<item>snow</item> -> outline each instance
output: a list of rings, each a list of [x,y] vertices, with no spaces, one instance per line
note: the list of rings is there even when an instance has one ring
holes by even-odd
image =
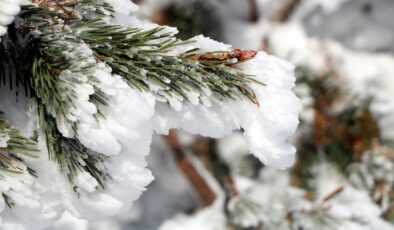
[[[389,207],[389,197],[385,195],[391,191],[391,187],[394,182],[394,178],[393,174],[394,168],[394,163],[388,156],[384,155],[384,151],[377,149],[373,150],[365,153],[361,161],[353,164],[349,167],[350,169],[350,174],[349,179],[354,186],[358,188],[370,191],[374,191],[373,198],[376,201],[380,200],[379,204],[382,210],[387,211]],[[382,184],[382,190],[378,192],[375,190],[379,182]]]
[[[230,165],[237,162],[237,160],[243,157],[248,154],[248,145],[245,139],[241,133],[234,133],[233,135],[227,136],[219,140],[218,139],[218,144],[217,148],[219,153],[221,154],[221,158],[226,161],[226,163]]]
[[[54,230],[71,230],[69,229],[76,230],[87,230],[88,228],[88,223],[87,221],[78,219],[72,216],[70,213],[66,212],[65,212],[61,218],[61,219],[51,226],[51,229]]]
[[[394,133],[392,128],[394,123],[392,114],[394,113],[394,105],[392,100],[394,91],[392,73],[394,73],[394,57],[389,54],[376,54],[351,50],[336,42],[330,40],[324,41],[308,37],[300,24],[295,22],[282,25],[272,25],[267,33],[267,36],[270,42],[272,52],[280,57],[285,58],[298,66],[306,67],[314,73],[320,74],[334,71],[340,76],[339,80],[343,82],[346,89],[349,90],[349,97],[356,96],[361,100],[368,98],[373,98],[371,108],[373,113],[380,118],[378,121],[382,130],[382,134],[385,139],[389,140],[394,137]],[[288,41],[288,37],[294,38],[297,42]]]
[[[241,195],[232,199],[229,204],[230,217],[224,217],[224,209],[215,203],[210,207],[201,210],[192,215],[179,214],[173,218],[163,223],[160,230],[175,229],[208,229],[223,230],[228,228],[223,222],[232,222],[243,228],[251,228],[256,227],[260,224],[269,229],[294,229],[294,227],[310,230],[315,229],[357,229],[366,230],[379,229],[390,230],[394,228],[391,224],[379,218],[382,212],[370,197],[368,191],[359,189],[348,183],[332,164],[325,162],[317,165],[312,186],[316,192],[316,200],[309,200],[305,198],[306,191],[290,185],[290,174],[286,172],[280,172],[271,168],[265,168],[261,170],[259,178],[255,180],[239,176],[234,178]],[[322,200],[342,186],[344,190],[325,202]],[[291,215],[292,222],[288,222],[289,215]]]
[[[7,25],[11,24],[13,22],[15,15],[17,15],[18,14],[20,10],[20,6],[18,5],[24,0],[0,0],[0,37],[4,35],[7,31]]]
[[[394,26],[393,20],[387,20],[392,14],[393,1],[387,0],[347,0],[336,10],[327,14],[316,9],[304,15],[300,14],[298,19],[302,21],[308,34],[323,39],[336,40],[349,48],[361,51],[378,52],[388,52],[393,53],[394,50],[392,45],[394,40],[394,34],[392,33]],[[348,23],[337,23],[345,20]],[[336,1],[324,1],[328,3]]]
[[[130,1],[126,0],[104,0],[112,6],[117,13],[124,14],[126,15],[136,11],[138,11],[139,7],[135,4]]]
[[[0,148],[7,148],[8,144],[9,139],[10,141],[10,136],[6,133],[0,133]]]
[[[316,186],[317,194],[321,195],[316,199],[320,200],[337,189],[338,187],[342,187],[345,189],[326,204],[328,208],[327,215],[341,221],[344,226],[340,229],[394,229],[392,225],[380,219],[381,210],[370,197],[367,190],[361,190],[356,188],[347,182],[343,176],[337,171],[334,166],[326,163],[316,166],[316,177],[314,186]]]
[[[297,188],[290,186],[290,177],[287,172],[278,172],[271,168],[266,168],[260,172],[260,176],[256,181],[252,181],[251,179],[238,176],[234,179],[241,194],[239,200],[247,200],[254,205],[249,207],[255,207],[254,210],[247,207],[240,210],[249,210],[249,212],[252,217],[245,215],[234,214],[235,222],[243,227],[249,227],[253,226],[257,223],[261,223],[269,229],[288,229],[288,224],[285,220],[288,213],[296,213],[303,209],[306,205],[303,199],[304,192]],[[260,198],[264,196],[264,200]],[[250,218],[256,218],[254,220]]]
[[[315,10],[320,10],[325,14],[331,14],[337,11],[347,0],[332,0],[328,1],[324,0],[308,0],[301,2],[301,6],[298,6],[300,10],[295,13],[295,18],[300,17],[300,14],[304,16],[314,11]]]
[[[76,179],[75,184],[80,188],[85,190],[89,192],[94,192],[94,191],[98,185],[97,181],[88,173],[87,172],[83,172],[83,173],[78,174]]]
[[[180,230],[185,229],[198,230],[202,229],[211,230],[222,230],[226,229],[226,219],[225,215],[222,210],[225,200],[225,196],[218,183],[212,175],[201,162],[196,159],[195,157],[189,156],[192,164],[193,164],[200,174],[205,180],[216,195],[215,202],[210,206],[203,209],[199,211],[193,215],[177,214],[171,219],[166,220],[158,229],[161,230]]]
[[[384,137],[388,140],[392,140],[394,136],[393,127],[393,89],[394,57],[388,53],[375,53],[353,50],[353,48],[383,52],[392,51],[392,22],[388,19],[392,13],[392,1],[388,0],[369,1],[365,0],[309,0],[301,1],[300,5],[287,23],[280,24],[267,21],[284,1],[262,0],[258,1],[261,18],[256,24],[248,21],[249,10],[247,1],[227,0],[215,10],[220,12],[222,19],[218,26],[224,25],[226,42],[245,49],[261,49],[263,39],[268,39],[270,52],[289,61],[297,66],[306,67],[318,76],[333,71],[339,76],[343,88],[349,92],[349,97],[361,99],[373,97],[372,109],[382,128]],[[386,206],[379,207],[370,196],[375,181],[385,181],[390,188],[392,181],[392,160],[373,154],[363,158],[362,163],[353,166],[360,175],[354,175],[348,180],[333,166],[326,163],[317,166],[311,175],[316,177],[313,186],[317,193],[318,201],[305,200],[303,196],[304,191],[290,186],[289,174],[266,168],[262,170],[259,180],[252,180],[236,177],[237,186],[242,189],[241,196],[249,196],[254,193],[255,201],[261,202],[266,209],[260,216],[240,218],[238,223],[247,227],[253,226],[260,218],[267,229],[286,229],[287,207],[297,213],[295,219],[306,229],[393,229],[392,224],[384,221],[380,216]],[[233,174],[239,160],[249,151],[242,135],[237,132],[236,136],[228,136],[218,142],[221,156],[231,167]],[[165,226],[176,228],[185,229],[194,224],[205,229],[209,219],[205,210],[190,217],[180,215],[172,220],[166,222]],[[303,106],[309,109],[300,116],[309,123],[314,119],[313,110],[309,108],[313,102],[310,90],[306,86],[297,86],[295,90],[303,100]],[[182,1],[171,0],[153,1],[146,0],[142,6],[152,3],[151,10],[166,2],[176,2],[182,5]],[[340,187],[344,187],[343,191],[325,204],[322,199]],[[368,5],[372,5],[372,13],[366,14],[361,11]],[[232,209],[242,199],[238,198],[232,201]],[[208,214],[217,217],[221,212],[217,210]],[[322,228],[321,219],[327,221]]]
[[[378,53],[374,53],[352,50],[335,41],[326,39],[326,40],[310,36],[306,33],[304,25],[300,21],[294,20],[284,24],[273,23],[263,19],[254,24],[248,23],[242,23],[237,21],[225,25],[228,42],[249,49],[259,49],[261,45],[261,41],[265,39],[268,41],[270,52],[289,61],[296,66],[306,68],[313,73],[319,75],[334,71],[339,76],[339,80],[349,93],[349,97],[355,97],[360,99],[373,98],[371,107],[375,116],[379,118],[379,123],[383,136],[385,140],[391,140],[394,136],[393,128],[394,123],[393,119],[394,105],[392,100],[394,89],[392,74],[394,73],[394,58],[392,54]],[[300,92],[303,99],[304,106],[311,105],[310,97],[304,92]],[[306,120],[311,120],[314,111],[303,111],[301,116]],[[241,34],[244,36],[231,36],[234,34]],[[303,89],[294,89],[298,91]]]
[[[37,179],[25,173],[17,181],[5,180],[4,192],[19,203],[12,209],[4,209],[1,213],[3,223],[23,226],[27,229],[44,229],[66,212],[75,217],[90,220],[100,220],[123,213],[128,210],[146,189],[147,185],[154,179],[147,167],[146,157],[149,153],[153,134],[167,134],[170,129],[180,129],[190,133],[217,138],[225,137],[237,130],[244,129],[243,134],[249,146],[248,152],[252,153],[264,163],[282,169],[290,167],[294,161],[295,148],[287,141],[298,125],[298,115],[301,109],[301,103],[292,91],[295,84],[294,67],[287,62],[259,51],[256,57],[239,65],[240,71],[267,85],[250,84],[261,104],[260,107],[246,100],[227,100],[221,101],[211,96],[207,89],[204,93],[204,104],[198,103],[197,95],[193,93],[189,94],[192,103],[187,103],[178,98],[170,98],[170,105],[150,92],[141,92],[131,88],[121,77],[111,73],[110,67],[102,63],[97,63],[89,46],[81,42],[68,42],[69,50],[65,50],[64,55],[74,60],[70,68],[60,73],[62,99],[70,99],[78,107],[68,108],[64,116],[53,111],[59,130],[65,137],[78,138],[80,142],[94,152],[110,157],[104,165],[111,178],[107,183],[106,190],[97,190],[97,181],[87,173],[79,173],[74,183],[80,187],[78,197],[56,164],[48,159],[44,140],[41,134],[39,140],[41,152],[39,160],[28,160],[28,165],[37,170]],[[6,113],[5,117],[31,135],[33,130],[37,128],[35,111],[28,111],[28,101],[17,101],[12,93],[2,89],[1,94],[8,94],[0,99],[0,110]],[[140,22],[128,14],[138,9],[132,2],[126,1],[109,1],[118,11],[115,22],[149,28],[154,25]],[[193,38],[195,43],[175,48],[171,53],[178,54],[191,48],[197,47],[204,51],[231,50],[231,46],[200,36]],[[108,97],[108,106],[98,106],[89,100],[97,87]],[[201,219],[208,218],[221,226],[224,222],[223,215],[212,215],[208,209]],[[96,115],[100,111],[106,118]],[[168,27],[167,31],[177,31]],[[21,103],[25,110],[19,108]],[[14,115],[21,118],[17,120]]]
[[[171,220],[165,222],[158,230],[184,230],[182,229],[199,230],[203,229],[210,230],[214,230],[225,229],[225,220],[224,213],[222,213],[216,208],[211,207],[203,210],[199,212],[194,216],[188,217],[189,216],[180,215]]]

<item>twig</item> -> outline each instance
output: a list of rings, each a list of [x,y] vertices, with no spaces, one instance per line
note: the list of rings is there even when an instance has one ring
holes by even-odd
[[[253,22],[257,22],[259,19],[258,5],[256,0],[249,0],[250,10],[250,21]]]
[[[290,17],[302,0],[286,0],[282,6],[278,11],[279,12],[275,13],[271,18],[271,21],[280,22],[286,22]],[[268,38],[264,38],[262,42],[262,46],[261,48],[262,50],[268,52],[266,53],[271,53],[271,51],[270,42]]]
[[[58,12],[62,12],[67,16],[73,16],[77,13],[75,11],[75,7],[78,3],[78,0],[74,0],[64,1],[60,2],[56,0],[32,0],[31,2],[38,5],[40,7],[50,9],[54,9],[60,11]]]
[[[199,195],[205,206],[209,206],[212,205],[216,198],[216,194],[210,187],[204,178],[190,161],[187,155],[184,151],[183,147],[174,131],[170,131],[169,135],[167,137],[167,142],[175,154],[176,160],[178,166],[185,176],[190,182]]]
[[[345,189],[345,188],[346,187],[342,186],[333,191],[323,198],[323,201],[316,206],[308,210],[304,210],[304,212],[310,214],[315,213],[321,211],[326,212],[331,209],[332,205],[329,203],[328,202],[336,197],[342,193]],[[316,198],[316,194],[314,193],[310,193],[306,195],[305,198],[309,200],[315,200]]]
[[[386,212],[383,213],[383,215],[384,219],[388,220],[392,220],[394,217],[394,205],[391,205]]]
[[[225,213],[230,214],[230,210],[228,209],[228,205],[231,200],[235,197],[239,196],[240,193],[231,174],[230,170],[227,164],[224,163],[220,158],[217,151],[217,144],[216,140],[208,138],[198,137],[195,142],[194,147],[195,154],[205,163],[207,168],[211,170],[213,175],[217,180],[219,182],[225,193],[225,198],[224,207]]]
[[[228,186],[232,193],[232,196],[235,197],[240,195],[240,193],[237,187],[236,186],[234,179],[230,176],[227,176],[226,179]]]
[[[284,22],[288,20],[289,19],[291,15],[297,7],[300,2],[301,4],[301,0],[287,0],[277,13],[271,18],[271,20],[280,22]]]
[[[331,200],[337,196],[344,191],[345,187],[342,186],[338,188],[326,196],[323,200],[324,204],[325,203]]]
[[[257,52],[252,50],[244,51],[240,49],[234,49],[233,51],[227,52],[218,52],[209,54],[199,55],[194,55],[187,57],[192,60],[205,61],[224,61],[228,60],[235,59],[239,62],[243,62],[251,59],[257,55]]]

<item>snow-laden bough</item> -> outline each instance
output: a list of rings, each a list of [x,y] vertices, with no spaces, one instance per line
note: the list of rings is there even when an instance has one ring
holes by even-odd
[[[295,84],[294,67],[285,61],[260,51],[251,59],[236,65],[242,73],[265,85],[250,83],[249,87],[253,90],[259,106],[246,100],[219,100],[207,89],[203,96],[191,90],[187,101],[169,97],[164,100],[152,92],[142,92],[130,87],[124,79],[113,72],[112,68],[103,62],[98,63],[89,44],[80,43],[76,49],[66,54],[71,58],[83,57],[84,62],[76,64],[71,68],[60,73],[59,78],[64,84],[59,85],[65,89],[69,86],[68,82],[78,79],[72,90],[77,93],[78,97],[68,97],[67,90],[62,91],[63,96],[69,98],[77,107],[69,109],[65,116],[59,116],[53,111],[59,131],[64,137],[78,139],[81,144],[93,151],[109,158],[99,166],[107,170],[108,178],[105,189],[97,189],[99,182],[88,173],[82,172],[75,177],[74,184],[78,189],[78,194],[69,186],[69,182],[56,163],[49,159],[44,136],[39,135],[38,140],[40,150],[39,159],[23,159],[36,170],[35,175],[22,174],[16,178],[4,176],[0,182],[0,192],[10,197],[15,203],[12,208],[7,208],[5,199],[0,199],[1,226],[12,227],[18,226],[27,229],[42,229],[47,227],[66,211],[77,217],[90,220],[97,220],[127,211],[154,178],[147,168],[146,156],[150,153],[152,134],[168,134],[170,129],[181,129],[191,133],[219,139],[241,129],[249,145],[250,152],[265,164],[281,169],[286,169],[294,163],[295,149],[287,140],[294,133],[298,124],[298,115],[301,109],[301,103],[292,91]],[[0,111],[6,111],[5,118],[23,130],[26,136],[32,136],[39,124],[36,111],[29,109],[29,101],[20,99],[16,104],[15,94],[2,88],[0,94]],[[118,11],[115,19],[111,19],[121,24],[148,29],[155,25],[142,23],[129,14],[139,8],[130,1],[108,1]],[[174,55],[196,48],[206,52],[213,51],[231,51],[232,47],[201,36],[191,39],[195,42],[175,47],[170,53]],[[107,106],[99,107],[90,100],[97,88],[108,98]],[[86,75],[93,77],[95,81],[88,81],[86,77],[74,69],[84,69]],[[0,148],[7,146],[7,137],[0,136]],[[105,116],[97,117],[98,111]],[[167,31],[176,31],[172,27]]]

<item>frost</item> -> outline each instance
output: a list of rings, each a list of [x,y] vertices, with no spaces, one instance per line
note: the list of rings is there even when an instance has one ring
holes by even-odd
[[[7,31],[7,25],[11,24],[14,20],[14,16],[18,14],[20,10],[20,6],[18,5],[24,0],[0,0],[0,36],[4,35]]]
[[[373,191],[373,200],[378,201],[383,211],[388,211],[390,202],[388,195],[391,191],[392,186],[394,182],[394,164],[391,158],[390,154],[385,153],[386,149],[382,148],[375,148],[373,151],[367,152],[363,155],[361,162],[355,163],[349,166],[350,170],[350,175],[349,179],[355,187],[369,191]],[[377,189],[380,185],[382,189]]]
[[[226,219],[225,215],[222,211],[223,205],[224,207],[225,197],[224,192],[220,188],[220,186],[217,182],[202,164],[198,160],[191,158],[192,162],[201,175],[204,177],[209,186],[215,193],[217,197],[214,203],[209,207],[205,208],[193,215],[189,215],[179,214],[173,218],[166,221],[160,226],[159,230],[180,230],[185,229],[198,230],[202,229],[211,230],[221,230],[226,228]]]
[[[194,216],[190,217],[181,215],[179,215],[173,219],[166,222],[158,229],[161,230],[184,230],[182,229],[199,230],[203,229],[208,230],[225,230],[225,218],[224,213],[219,212],[216,208],[208,208],[198,213]]]
[[[394,103],[390,100],[393,96],[394,88],[392,73],[394,73],[394,59],[392,55],[384,54],[370,54],[366,52],[349,50],[340,44],[331,40],[323,41],[308,37],[299,23],[290,23],[282,25],[271,25],[269,30],[265,31],[270,41],[273,52],[280,57],[285,58],[298,66],[306,67],[316,73],[333,71],[329,68],[334,68],[343,82],[347,84],[346,87],[352,95],[356,95],[361,100],[368,98],[374,98],[371,107],[372,112],[378,117],[382,117],[378,121],[384,138],[388,140],[394,138],[393,126],[394,122],[392,118],[394,113]],[[292,37],[291,42],[287,41],[287,37]],[[332,65],[327,65],[327,60],[331,61]]]
[[[125,14],[126,15],[136,11],[140,8],[135,4],[130,1],[126,0],[104,0],[108,3],[113,7],[115,11],[121,14]]]
[[[336,12],[342,4],[349,0],[333,0],[329,1],[323,0],[306,0],[308,1],[304,1],[300,7],[301,10],[299,12],[298,11],[296,16],[301,15],[306,15],[316,9],[321,10],[326,14],[330,14]]]
[[[323,200],[326,196],[339,187],[344,187],[343,191],[328,203],[331,207],[326,212],[327,216],[340,220],[339,225],[342,225],[342,229],[356,229],[394,229],[394,227],[388,223],[380,219],[380,216],[382,212],[380,209],[369,196],[368,192],[365,190],[361,190],[346,182],[342,175],[337,170],[333,165],[327,163],[316,166],[315,171],[317,174],[314,185],[319,195],[317,200]]]
[[[6,148],[8,145],[7,144],[10,139],[9,135],[6,133],[0,133],[0,148]]]
[[[1,187],[3,192],[7,192],[12,200],[17,201],[15,208],[2,210],[1,215],[3,223],[19,225],[29,229],[43,229],[62,216],[65,211],[76,217],[91,220],[98,220],[120,214],[128,210],[153,179],[152,173],[147,169],[146,157],[149,153],[153,134],[167,134],[170,129],[180,129],[190,133],[216,138],[221,138],[241,129],[249,147],[248,152],[252,153],[264,163],[282,169],[290,167],[294,161],[295,149],[288,141],[298,125],[298,115],[301,109],[301,103],[292,91],[295,82],[293,66],[285,61],[262,52],[257,53],[256,57],[239,65],[238,68],[245,74],[253,77],[266,85],[250,84],[261,106],[245,100],[217,100],[208,89],[204,89],[204,96],[200,98],[196,92],[189,92],[190,103],[174,96],[167,96],[169,104],[153,92],[141,92],[132,88],[119,76],[113,74],[111,68],[103,63],[97,63],[92,51],[87,44],[68,42],[70,50],[64,52],[65,56],[74,60],[70,68],[60,73],[62,96],[71,100],[76,106],[67,110],[65,116],[53,112],[60,132],[66,137],[77,138],[85,146],[95,152],[110,157],[103,165],[110,177],[104,190],[96,189],[98,182],[86,173],[78,173],[74,184],[80,188],[77,195],[55,162],[49,161],[43,136],[39,135],[40,159],[27,161],[37,172],[37,179],[25,173],[17,180],[5,179],[5,184]],[[33,111],[29,113],[17,107],[22,105],[28,108],[28,101],[15,103],[15,96],[10,91],[6,97],[0,97],[0,110],[7,112],[7,118],[27,132],[37,129],[37,118]],[[168,54],[176,55],[197,47],[202,51],[231,51],[231,46],[200,36],[196,36],[193,43],[177,47]],[[153,25],[140,22],[128,14],[136,9],[135,5],[129,1],[107,1],[113,4],[117,12],[116,20],[128,25],[140,26],[146,30]],[[222,216],[213,211],[206,210],[201,216],[202,220],[208,220],[220,225],[225,223]],[[98,89],[108,98],[107,106],[101,106],[91,102],[91,98]],[[23,117],[17,122],[10,111],[19,111],[14,113]],[[177,30],[168,27],[163,33]],[[223,198],[216,206],[222,207]],[[7,94],[6,90],[2,90],[1,94]],[[99,111],[105,116],[97,116]]]
[[[80,188],[84,189],[89,192],[94,192],[94,190],[98,187],[98,183],[97,182],[89,173],[84,172],[82,173],[81,173],[77,176],[75,184]]]
[[[252,180],[239,176],[235,178],[241,195],[232,199],[229,203],[228,208],[231,216],[226,219],[223,208],[217,203],[192,215],[178,215],[162,224],[159,230],[182,229],[206,229],[223,230],[227,229],[225,222],[229,221],[242,228],[256,228],[261,225],[268,229],[281,229],[286,230],[302,228],[307,230],[318,229],[357,229],[366,230],[377,229],[392,230],[394,226],[380,218],[381,211],[371,198],[366,190],[357,189],[346,181],[334,166],[328,163],[323,163],[316,165],[313,183],[311,185],[316,192],[316,200],[305,199],[306,191],[290,185],[290,176],[288,172],[278,172],[271,168],[265,168],[261,170],[258,180]],[[340,191],[330,199],[326,197],[336,191]],[[286,221],[291,217],[291,221]]]
[[[78,219],[72,216],[70,213],[66,212],[65,212],[61,219],[51,226],[51,229],[56,230],[87,230],[88,228],[88,222],[83,220]]]

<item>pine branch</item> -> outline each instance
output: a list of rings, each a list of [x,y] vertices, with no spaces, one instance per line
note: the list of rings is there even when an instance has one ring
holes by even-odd
[[[8,33],[4,36],[0,42],[0,88],[7,86],[11,91],[15,91],[17,95],[29,96],[29,79],[31,66],[33,54],[31,44],[24,42],[22,37],[19,36],[14,24],[8,26]]]
[[[12,200],[6,193],[2,193],[2,196],[8,208],[11,208],[15,206],[14,202]]]
[[[58,163],[62,172],[67,176],[75,192],[79,194],[78,189],[74,182],[77,175],[81,172],[87,172],[97,181],[101,189],[105,189],[106,181],[111,178],[106,171],[105,164],[107,157],[101,154],[91,151],[85,147],[76,139],[64,137],[57,129],[54,118],[47,114],[46,110],[44,108],[44,103],[37,101],[34,103],[38,111],[39,117],[39,123],[45,136],[49,157],[52,160]]]
[[[100,65],[112,70],[111,74],[121,76],[132,88],[142,91],[150,92],[160,98],[169,101],[175,98],[184,104],[190,101],[190,94],[199,95],[201,104],[203,97],[212,97],[218,100],[241,100],[246,99],[258,105],[258,102],[249,84],[263,84],[255,81],[252,76],[247,76],[237,69],[237,64],[253,57],[256,53],[243,51],[202,53],[194,49],[177,56],[171,55],[170,51],[177,47],[194,41],[182,41],[175,38],[174,34],[166,32],[164,26],[148,30],[135,27],[131,28],[112,24],[109,19],[114,11],[105,1],[81,0],[58,1],[52,0],[35,0],[29,5],[24,5],[12,33],[2,41],[0,48],[0,64],[5,65],[4,71],[0,71],[0,79],[4,85],[23,84],[38,113],[41,130],[45,138],[50,159],[57,163],[62,171],[67,177],[78,194],[78,189],[75,185],[75,179],[79,172],[86,172],[96,179],[102,189],[106,188],[105,183],[109,176],[103,166],[108,159],[101,154],[93,152],[81,144],[77,138],[79,120],[75,113],[78,108],[78,89],[86,86],[94,88],[94,92],[86,103],[92,103],[99,111],[91,116],[100,116],[105,120],[105,115],[99,109],[107,105],[109,96],[99,90],[99,81],[94,71]],[[57,124],[62,124],[74,131],[74,138],[66,138],[59,131]],[[12,64],[8,64],[7,60],[12,60]],[[19,69],[22,62],[24,67]],[[9,70],[18,72],[14,74]]]
[[[31,175],[35,175],[35,171],[27,166],[26,166],[24,161],[21,157],[37,158],[39,151],[34,141],[21,135],[19,130],[15,128],[11,128],[5,121],[0,119],[0,173],[30,173]]]
[[[222,100],[225,98],[240,99],[245,97],[256,103],[253,93],[247,85],[250,83],[256,82],[250,77],[243,74],[235,68],[230,67],[246,59],[232,60],[228,59],[222,60],[195,60],[196,55],[205,56],[211,54],[196,54],[192,50],[180,56],[171,56],[166,53],[175,47],[187,43],[176,39],[169,33],[163,33],[164,27],[159,27],[146,31],[136,28],[126,28],[119,26],[109,26],[100,20],[92,20],[92,21],[84,23],[82,27],[78,25],[73,28],[82,30],[78,37],[91,46],[99,60],[103,60],[112,68],[114,73],[124,77],[131,87],[146,91],[154,91],[158,86],[160,89],[156,95],[167,97],[179,96],[186,100],[190,100],[187,95],[190,91],[201,93],[207,89],[211,91],[217,99]]]
[[[146,31],[139,28],[129,28],[122,26],[108,24],[100,15],[93,19],[75,20],[69,23],[70,27],[60,32],[56,26],[51,35],[47,28],[41,29],[46,31],[46,37],[52,37],[52,40],[80,40],[90,45],[99,61],[103,61],[111,67],[114,73],[122,76],[134,88],[147,91],[159,87],[158,95],[162,97],[171,97],[176,96],[188,100],[187,96],[190,91],[203,92],[205,88],[210,90],[216,98],[221,99],[227,98],[238,99],[245,97],[256,103],[253,93],[247,85],[255,81],[250,77],[243,74],[234,67],[229,67],[228,63],[234,66],[235,62],[223,61],[201,61],[188,59],[187,54],[179,56],[173,56],[166,54],[175,47],[186,43],[176,39],[173,34],[163,32],[165,27],[159,27]],[[36,18],[32,12],[39,12],[41,16],[41,11],[35,8],[25,8],[29,13],[30,17]],[[29,26],[26,28],[41,28],[41,25]],[[44,38],[42,43],[51,41]],[[85,1],[81,1],[79,5],[83,6]],[[43,17],[44,22],[49,21]]]

